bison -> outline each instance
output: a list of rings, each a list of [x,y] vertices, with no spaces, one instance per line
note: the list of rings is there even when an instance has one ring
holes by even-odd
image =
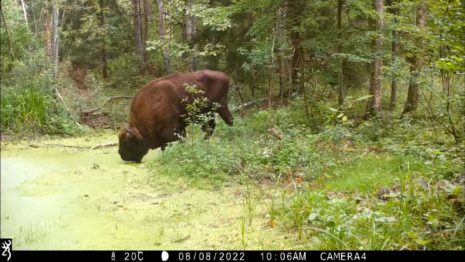
[[[200,112],[204,114],[212,114],[216,111],[228,126],[233,126],[233,118],[228,108],[227,97],[229,86],[229,78],[224,72],[206,70],[183,74],[173,74],[153,80],[144,86],[133,99],[130,110],[129,125],[123,128],[119,135],[119,154],[123,160],[140,163],[143,157],[151,149],[160,148],[164,150],[168,143],[177,140],[185,135],[185,129],[188,123],[186,116],[186,104],[199,96],[206,98],[206,103]],[[214,117],[202,123],[202,130],[206,132],[206,139],[212,134],[216,124]],[[185,89],[189,86],[196,86],[200,93],[193,93]]]

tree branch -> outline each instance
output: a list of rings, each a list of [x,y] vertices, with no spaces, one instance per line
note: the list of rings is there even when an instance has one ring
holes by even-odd
[[[81,111],[81,114],[87,115],[88,114],[92,114],[97,111],[104,107],[107,103],[113,100],[124,99],[132,99],[135,97],[131,96],[115,96],[105,99],[101,106],[91,109]]]

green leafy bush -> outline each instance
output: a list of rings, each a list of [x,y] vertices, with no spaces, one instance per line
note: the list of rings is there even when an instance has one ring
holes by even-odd
[[[1,115],[1,128],[3,132],[28,133],[69,134],[76,131],[76,127],[64,110],[56,101],[51,90],[47,87],[48,81],[41,79],[31,82],[27,85],[6,87],[2,88],[1,105],[0,109]]]
[[[461,249],[464,245],[465,228],[459,210],[463,210],[465,201],[459,187],[455,190],[451,189],[449,194],[445,189],[446,185],[440,183],[426,187],[421,181],[426,181],[420,177],[413,179],[408,177],[392,188],[386,200],[381,200],[374,196],[343,195],[330,192],[305,190],[295,194],[293,200],[284,202],[279,212],[280,216],[289,227],[298,229],[300,237],[319,243],[321,249],[352,249],[356,248],[373,249]],[[451,205],[451,197],[456,204]]]

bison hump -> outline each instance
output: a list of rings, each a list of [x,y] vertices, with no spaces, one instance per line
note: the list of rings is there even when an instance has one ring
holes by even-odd
[[[150,83],[144,87],[134,99],[131,109],[131,119],[129,120],[139,123],[154,123],[156,122],[161,123],[169,119],[177,118],[179,113],[178,105],[180,104],[180,97],[176,89],[176,86],[168,81],[162,81],[154,83]]]

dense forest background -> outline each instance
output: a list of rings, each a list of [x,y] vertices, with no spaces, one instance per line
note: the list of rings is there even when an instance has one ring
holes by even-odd
[[[222,70],[231,77],[229,104],[237,120],[235,129],[219,128],[221,142],[214,139],[206,145],[192,141],[186,149],[176,145],[164,154],[157,166],[169,173],[199,174],[208,177],[219,174],[245,174],[260,181],[264,177],[292,181],[299,190],[280,208],[269,210],[271,227],[280,218],[300,235],[319,227],[328,241],[321,247],[338,248],[465,248],[463,180],[465,95],[465,0],[449,0],[125,0],[1,0],[1,131],[3,137],[46,134],[73,135],[93,128],[119,128],[127,121],[130,99],[147,81],[171,73],[207,69]],[[327,185],[332,191],[369,192],[373,198],[387,202],[366,204],[376,213],[364,213],[356,207],[358,197],[350,197],[344,205],[334,204],[314,190],[334,178],[340,179]],[[366,222],[357,222],[360,217],[387,224],[374,229]],[[378,166],[385,169],[378,180],[362,174],[373,174]],[[340,181],[346,172],[359,175],[358,179]],[[322,202],[319,210],[311,206]],[[301,191],[301,185],[312,190]],[[343,225],[358,230],[349,231]]]
[[[169,73],[208,68],[226,71],[232,78],[232,104],[261,103],[270,106],[285,101],[302,101],[304,110],[303,123],[314,129],[321,125],[316,118],[323,110],[319,104],[327,100],[335,111],[351,117],[338,120],[353,119],[354,115],[365,118],[379,114],[395,114],[397,118],[411,112],[425,116],[435,125],[442,128],[459,142],[463,136],[460,90],[463,86],[464,58],[464,20],[463,1],[283,1],[273,0],[251,1],[201,1],[97,0],[39,1],[18,0],[14,1],[2,1],[1,53],[2,57],[2,129],[18,130],[33,126],[44,132],[67,133],[67,129],[53,128],[65,119],[54,119],[54,113],[47,117],[49,107],[37,110],[31,115],[12,105],[14,99],[33,99],[34,95],[41,96],[45,103],[58,103],[56,110],[65,118],[79,119],[85,111],[87,104],[97,100],[93,93],[85,90],[110,92],[104,89],[126,88],[135,90],[148,80]],[[61,92],[70,93],[80,90],[80,97],[71,100],[62,113]],[[76,107],[76,99],[82,102]],[[358,108],[352,110],[355,102]]]

